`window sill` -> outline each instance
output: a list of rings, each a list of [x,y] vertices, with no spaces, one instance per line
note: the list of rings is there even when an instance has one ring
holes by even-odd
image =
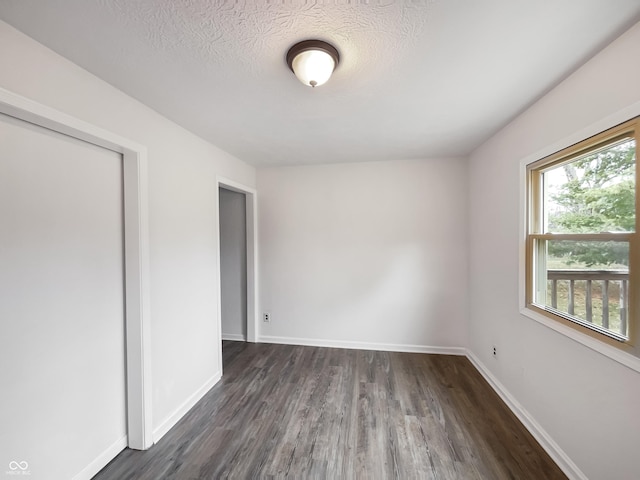
[[[545,316],[526,307],[522,307],[519,312],[525,316],[532,319],[561,334],[635,371],[640,373],[640,358],[598,340],[577,330]]]

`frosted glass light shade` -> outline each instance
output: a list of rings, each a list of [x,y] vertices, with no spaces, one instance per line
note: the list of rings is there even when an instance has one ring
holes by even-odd
[[[335,67],[335,63],[332,57],[324,51],[316,50],[309,50],[299,54],[293,59],[292,68],[296,76],[303,84],[314,87],[322,85],[328,81],[332,74]]]
[[[321,85],[327,82],[331,76],[339,61],[339,56],[337,50],[332,46],[324,42],[316,40],[308,40],[297,44],[292,47],[287,54],[287,63],[298,79],[304,84],[313,87]]]

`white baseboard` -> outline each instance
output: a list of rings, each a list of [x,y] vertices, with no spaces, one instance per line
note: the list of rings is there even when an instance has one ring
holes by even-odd
[[[222,340],[239,341],[247,341],[247,339],[246,335],[240,334],[224,333],[223,332],[221,336]]]
[[[572,480],[588,480],[587,477],[551,437],[531,415],[511,394],[470,350],[467,350],[467,356],[474,366],[520,421],[550,456],[564,473]]]
[[[124,449],[126,448],[128,443],[126,434],[125,436],[117,440],[81,471],[73,477],[73,480],[90,480]]]
[[[156,428],[153,431],[153,440],[155,444],[197,403],[221,378],[221,372],[218,372],[188,398],[170,415]]]
[[[270,336],[260,336],[257,342],[264,343],[281,344],[337,348],[398,352],[434,354],[453,355],[466,355],[466,349],[462,347],[442,347],[404,344],[389,344],[349,341],[316,339]]]

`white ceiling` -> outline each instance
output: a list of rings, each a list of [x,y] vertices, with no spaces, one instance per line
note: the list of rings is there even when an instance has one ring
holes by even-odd
[[[303,164],[466,155],[640,18],[640,0],[154,0],[0,0],[0,18],[193,132],[253,165]],[[331,81],[315,90],[300,84],[285,64],[285,54],[292,44],[311,37],[331,41],[341,53],[341,62]]]

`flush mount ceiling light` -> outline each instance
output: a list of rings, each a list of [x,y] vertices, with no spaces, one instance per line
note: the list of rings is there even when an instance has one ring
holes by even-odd
[[[339,62],[339,54],[336,48],[326,42],[318,40],[306,40],[292,46],[287,53],[286,60],[289,67],[303,84],[313,87],[321,85],[328,81]]]

